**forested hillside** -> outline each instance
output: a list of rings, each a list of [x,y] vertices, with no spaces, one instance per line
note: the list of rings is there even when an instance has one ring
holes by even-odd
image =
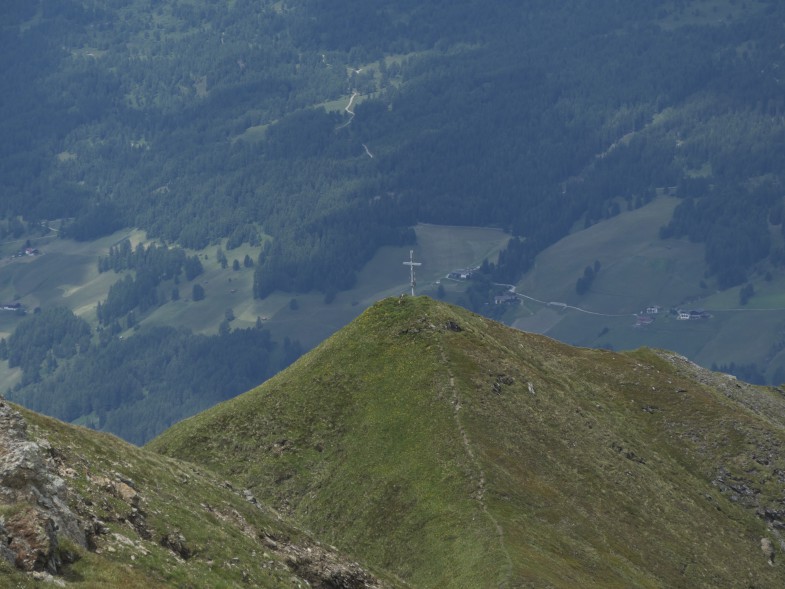
[[[9,0],[0,7],[0,63],[7,89],[0,101],[0,172],[6,228],[20,214],[26,222],[70,218],[63,234],[86,240],[129,224],[144,228],[153,236],[198,249],[222,237],[260,247],[254,293],[262,298],[274,289],[333,292],[351,286],[356,271],[380,245],[412,242],[414,221],[500,226],[518,237],[498,263],[496,278],[515,279],[531,265],[534,255],[572,229],[638,206],[667,191],[685,199],[661,234],[705,242],[708,268],[720,287],[742,283],[757,262],[785,265],[785,253],[769,227],[782,227],[783,95],[780,74],[785,6],[775,1],[706,0],[667,2],[462,0],[392,1],[386,3],[236,1],[65,0],[56,3]]]
[[[19,325],[8,341],[0,339],[0,359],[8,359],[10,367],[20,366],[23,371],[22,383],[12,393],[13,398],[32,409],[41,411],[63,420],[76,422],[116,434],[134,443],[142,444],[178,421],[243,392],[272,376],[295,360],[302,352],[298,343],[287,339],[276,343],[262,327],[236,330],[226,329],[214,336],[196,335],[187,330],[168,327],[145,327],[132,337],[125,339],[102,334],[98,342],[92,343],[89,323],[63,308],[54,308],[26,318]]]

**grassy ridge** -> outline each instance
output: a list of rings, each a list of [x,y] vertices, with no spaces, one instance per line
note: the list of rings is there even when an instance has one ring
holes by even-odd
[[[785,441],[783,395],[714,376],[676,356],[645,351],[617,354],[573,348],[543,337],[520,333],[462,310],[421,298],[382,301],[289,369],[257,389],[182,423],[151,443],[151,449],[205,464],[248,486],[312,530],[419,587],[496,587],[528,584],[570,587],[736,586],[740,578],[772,588],[785,580],[782,563],[769,566],[759,544],[762,538],[776,539],[754,512],[777,506],[782,490],[774,481],[785,464],[777,450]],[[741,485],[756,490],[747,495],[732,489]]]
[[[248,395],[189,421],[189,429],[174,430],[172,436],[151,446],[155,449],[192,447],[192,461],[208,461],[226,453],[223,460],[232,475],[246,479],[251,489],[272,493],[278,505],[308,519],[308,526],[332,542],[364,548],[375,561],[418,586],[440,585],[458,579],[467,586],[477,586],[494,562],[481,546],[492,541],[494,531],[480,515],[467,490],[471,484],[471,465],[462,449],[446,390],[423,395],[448,380],[436,348],[424,349],[415,338],[390,346],[407,308],[395,308],[379,323],[366,314],[301,362],[304,370],[291,379],[280,376],[269,381],[270,394]],[[370,370],[358,369],[357,359],[369,355],[384,361]],[[225,434],[215,437],[208,433],[216,427]],[[197,430],[198,441],[190,437],[191,426]],[[382,329],[387,337],[378,340],[377,332]],[[471,533],[455,534],[456,526]]]
[[[73,426],[19,408],[27,422],[32,439],[40,443],[45,439],[51,444],[52,455],[68,487],[70,508],[88,521],[101,523],[103,531],[95,537],[95,549],[89,550],[71,546],[79,560],[65,568],[62,577],[68,586],[88,589],[108,587],[206,587],[225,588],[254,586],[268,588],[303,587],[305,577],[295,570],[289,557],[297,549],[316,554],[322,551],[319,545],[272,510],[249,502],[243,494],[212,474],[191,464],[169,459],[133,446],[112,436]],[[0,559],[0,587],[39,586]],[[163,537],[178,534],[189,551],[177,553],[164,544]]]

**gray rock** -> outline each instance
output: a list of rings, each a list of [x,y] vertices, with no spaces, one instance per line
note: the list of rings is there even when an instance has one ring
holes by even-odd
[[[59,573],[62,563],[60,559],[59,538],[65,537],[76,544],[87,547],[86,531],[87,527],[68,505],[68,490],[64,481],[57,473],[53,450],[49,441],[34,442],[29,438],[27,424],[21,414],[4,401],[0,401],[0,505],[15,506],[13,514],[0,522],[0,538],[2,542],[0,557],[23,570]]]

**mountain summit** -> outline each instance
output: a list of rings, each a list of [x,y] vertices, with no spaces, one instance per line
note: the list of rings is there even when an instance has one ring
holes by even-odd
[[[520,332],[462,310],[422,297],[383,300],[299,361],[262,386],[173,427],[149,445],[149,449],[211,468],[326,541],[413,587],[687,587],[785,587],[781,531],[785,522],[785,462],[781,450],[785,437],[785,397],[780,389],[753,387],[722,374],[709,372],[672,353],[644,349],[627,353],[572,348],[541,336]]]

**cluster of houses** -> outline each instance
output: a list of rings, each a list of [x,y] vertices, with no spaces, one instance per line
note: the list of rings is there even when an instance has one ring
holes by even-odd
[[[0,310],[14,312],[20,315],[26,314],[26,308],[21,303],[15,302],[17,303],[6,303],[0,304]]]
[[[655,305],[648,307],[643,311],[635,315],[636,321],[633,327],[644,327],[654,322],[655,316],[659,314],[661,310],[660,306]]]
[[[515,294],[511,293],[507,293],[503,294],[494,296],[494,305],[515,304],[519,304],[520,300]]]
[[[463,270],[455,270],[449,273],[447,277],[450,279],[459,280],[469,280],[473,277],[474,271],[469,269]]]
[[[695,320],[708,319],[712,316],[707,312],[701,309],[697,310],[691,310],[687,311],[681,310],[677,310],[677,320]]]
[[[40,250],[36,248],[26,247],[16,252],[12,257],[17,258],[15,257],[36,256],[41,254]]]
[[[662,308],[658,306],[651,306],[635,315],[636,321],[633,327],[644,327],[649,325],[654,322],[656,316],[662,312]],[[705,320],[711,318],[711,314],[701,309],[690,310],[672,309],[669,311],[678,320]]]

